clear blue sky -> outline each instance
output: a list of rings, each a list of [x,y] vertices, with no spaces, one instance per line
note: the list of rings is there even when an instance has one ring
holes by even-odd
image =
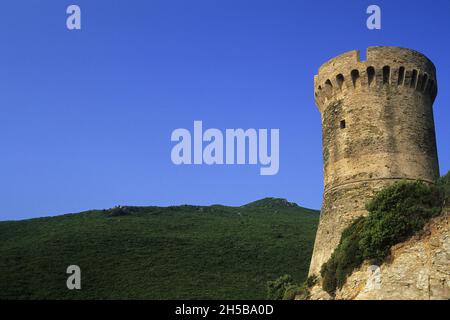
[[[307,207],[320,208],[323,189],[320,116],[313,101],[313,77],[320,65],[331,57],[353,49],[363,50],[370,45],[393,45],[413,48],[425,54],[437,65],[439,94],[434,105],[441,173],[450,170],[450,56],[450,1],[352,1],[218,0],[214,1],[178,0],[125,1],[93,0],[3,0],[0,10],[0,220],[19,219],[122,205],[222,204],[239,205],[267,196],[287,198]],[[170,133],[177,128],[192,128],[193,120],[202,120],[205,127],[224,128],[280,128],[280,172],[274,176],[259,176],[259,166],[174,166],[170,158]],[[66,8],[74,2],[82,8],[82,30],[74,32],[66,30]],[[382,9],[382,31],[369,31],[365,25],[368,4],[379,4]]]

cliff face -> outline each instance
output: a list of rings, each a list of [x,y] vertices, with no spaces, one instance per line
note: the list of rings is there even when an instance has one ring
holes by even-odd
[[[393,248],[391,259],[379,267],[364,265],[350,276],[345,285],[336,295],[336,299],[446,299],[450,299],[450,210],[447,210],[446,214],[431,221],[421,233],[398,245]]]
[[[450,208],[448,208],[443,215],[434,219],[418,234],[406,241],[393,247],[391,257],[380,266],[371,266],[366,263],[350,275],[342,289],[337,292],[336,299],[374,300],[379,299],[418,299],[422,300],[435,299],[450,299]],[[330,297],[316,286],[312,291],[312,299],[326,299]]]

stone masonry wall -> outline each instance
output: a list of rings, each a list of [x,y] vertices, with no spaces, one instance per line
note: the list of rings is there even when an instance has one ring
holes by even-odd
[[[334,58],[322,65],[315,79],[315,98],[322,117],[322,136],[325,186],[321,216],[309,274],[318,274],[322,264],[326,262],[339,241],[342,230],[356,217],[366,214],[365,205],[377,190],[400,179],[419,180],[433,183],[439,175],[432,104],[437,94],[437,86],[435,68],[431,61],[416,51],[395,47],[370,47],[367,51],[367,61],[360,61],[358,51],[352,51]]]

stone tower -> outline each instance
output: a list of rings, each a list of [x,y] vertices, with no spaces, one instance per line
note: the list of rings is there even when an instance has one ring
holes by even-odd
[[[436,70],[433,64],[427,57],[413,50],[396,47],[368,47],[366,62],[359,59],[359,51],[351,51],[338,56],[323,64],[314,78],[315,101],[321,113],[324,175],[324,187],[323,204],[309,274],[319,274],[322,264],[326,262],[339,242],[342,231],[356,217],[366,214],[365,205],[376,191],[399,180],[420,180],[433,183],[439,175],[432,104],[437,94]]]

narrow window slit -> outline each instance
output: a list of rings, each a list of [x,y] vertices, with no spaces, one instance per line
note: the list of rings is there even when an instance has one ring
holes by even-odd
[[[354,88],[355,86],[356,88],[356,82],[359,77],[359,71],[355,69],[356,70],[352,70],[351,73],[352,80]]]
[[[410,87],[416,87],[417,75],[417,73],[418,75],[417,70],[414,69],[412,73],[411,84],[410,82]]]
[[[389,84],[390,82],[390,67],[388,66],[384,66],[383,69],[383,84]]]
[[[398,73],[398,85],[403,85],[405,74],[405,69],[404,67],[400,67]]]
[[[340,129],[345,129],[346,127],[346,121],[345,120],[341,120],[340,123]]]
[[[374,66],[373,68],[372,66],[367,68],[368,83],[369,87],[373,81],[375,77],[375,71]]]

